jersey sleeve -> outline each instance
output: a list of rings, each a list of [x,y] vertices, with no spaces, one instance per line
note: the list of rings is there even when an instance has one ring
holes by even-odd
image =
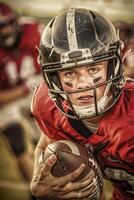
[[[50,139],[57,140],[62,139],[66,136],[63,136],[63,133],[58,126],[59,121],[61,116],[61,114],[57,109],[54,102],[51,100],[48,94],[48,90],[47,89],[45,85],[44,87],[44,81],[42,81],[35,92],[33,98],[31,105],[31,111],[43,133],[47,135]]]

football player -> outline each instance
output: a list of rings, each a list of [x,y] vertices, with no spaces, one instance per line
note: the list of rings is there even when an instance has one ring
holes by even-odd
[[[0,128],[2,133],[7,137],[10,144],[15,154],[19,164],[25,176],[26,180],[30,181],[32,176],[33,161],[30,157],[29,159],[26,149],[24,129],[22,122],[24,117],[23,113],[25,113],[26,120],[27,119],[30,119],[30,111],[31,93],[37,83],[41,78],[41,72],[40,67],[37,61],[37,50],[35,46],[39,45],[40,37],[40,24],[33,22],[27,22],[29,21],[24,22],[24,18],[19,17],[17,13],[7,5],[3,3],[0,3]],[[29,125],[30,121],[31,120],[26,124]],[[24,163],[27,162],[27,165]]]
[[[124,72],[124,76],[131,77],[129,78],[134,78],[134,38],[133,27],[133,23],[132,25],[128,23],[123,21],[117,20],[118,21],[114,21],[113,23],[116,28],[119,29],[120,35],[120,39],[124,42],[125,46],[126,47],[124,48],[129,50],[128,54],[125,59],[124,62],[125,68]]]
[[[119,33],[108,19],[96,12],[87,9],[77,8],[71,8],[52,19],[43,32],[39,52],[39,59],[43,72],[45,81],[42,82],[35,93],[32,104],[33,114],[44,134],[42,134],[35,152],[35,163],[33,179],[31,183],[31,190],[34,195],[38,197],[43,197],[47,199],[85,199],[93,192],[90,190],[83,190],[89,183],[87,179],[82,182],[74,182],[72,181],[83,172],[84,166],[82,165],[73,172],[65,176],[59,178],[53,176],[51,172],[52,167],[56,161],[56,156],[54,155],[47,159],[43,166],[39,164],[40,156],[48,144],[58,140],[64,139],[73,140],[87,146],[96,158],[100,167],[104,177],[112,183],[115,189],[113,195],[113,200],[130,200],[134,199],[134,109],[133,101],[134,95],[134,85],[133,81],[124,79],[123,74],[124,69],[122,61],[126,53],[122,51],[124,46],[119,37]]]

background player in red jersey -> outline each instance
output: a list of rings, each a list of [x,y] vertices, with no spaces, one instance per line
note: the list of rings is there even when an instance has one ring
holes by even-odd
[[[37,141],[37,135],[39,138],[39,133],[34,136],[31,133],[35,134],[34,130],[36,126],[31,118],[30,105],[32,93],[37,83],[42,79],[40,67],[37,61],[37,53],[38,53],[36,48],[39,44],[41,31],[41,25],[34,21],[29,21],[27,18],[21,17],[13,10],[7,5],[3,3],[0,3],[0,132],[4,134],[8,140],[17,159],[20,168],[25,178],[28,182],[32,179],[33,162],[33,158],[28,153],[27,147],[25,139],[31,136],[31,140]],[[26,133],[25,129],[28,129],[31,135],[25,137]],[[27,120],[28,120],[26,128],[24,126]],[[30,123],[33,126],[29,126]],[[22,122],[25,120],[25,123]]]
[[[113,195],[113,200],[130,200],[134,199],[134,134],[133,130],[134,122],[134,105],[133,101],[134,95],[134,85],[133,81],[128,81],[124,79],[123,74],[124,69],[122,61],[125,53],[123,55],[123,44],[119,37],[118,32],[110,21],[103,16],[94,11],[86,9],[72,8],[62,13],[51,21],[47,26],[42,34],[41,43],[39,51],[39,59],[42,66],[45,81],[42,82],[36,91],[34,96],[32,109],[35,117],[44,134],[42,134],[35,152],[35,163],[33,179],[31,183],[31,190],[34,195],[38,197],[43,197],[47,199],[83,199],[87,197],[88,193],[81,190],[86,186],[88,181],[74,183],[73,180],[81,174],[85,167],[80,166],[77,170],[63,177],[54,177],[51,173],[51,169],[57,158],[53,155],[44,163],[43,168],[38,162],[41,154],[45,149],[48,144],[61,139],[69,139],[77,141],[86,145],[91,151],[98,161],[104,177],[112,183],[115,189]]]

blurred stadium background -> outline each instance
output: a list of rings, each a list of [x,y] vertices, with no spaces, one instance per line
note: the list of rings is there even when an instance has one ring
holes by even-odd
[[[116,20],[122,20],[127,22],[132,23],[134,22],[134,0],[22,0],[1,0],[1,2],[3,2],[7,3],[20,13],[22,15],[26,15],[31,16],[37,18],[44,23],[47,23],[49,20],[60,12],[70,7],[84,7],[88,8],[93,9],[102,13],[106,16],[113,21]]]
[[[46,25],[51,18],[55,16],[62,11],[70,7],[83,7],[95,10],[103,14],[107,17],[112,21],[114,21],[119,20],[124,21],[132,25],[134,31],[134,0],[22,0],[0,0],[0,2],[2,2],[6,3],[23,16],[28,16],[33,17],[45,25]],[[19,187],[18,183],[16,188],[12,188],[16,191],[14,193],[10,194],[10,192],[7,192],[7,187],[5,191],[4,189],[0,187],[1,189],[0,194],[1,192],[1,196],[3,191],[4,196],[0,198],[2,200],[7,200],[11,198],[13,200],[28,200],[27,193],[23,191],[27,190],[22,186],[21,190],[20,190],[15,189]],[[105,194],[106,200],[109,200],[111,196],[111,189],[112,191],[111,185],[107,182],[105,182],[105,190]],[[10,166],[11,177],[12,175],[12,180],[14,180],[16,176],[12,173],[15,171],[19,171],[18,170],[15,163],[12,168]],[[14,162],[9,159],[8,156],[5,156],[6,159],[3,161],[7,163],[7,165],[11,166],[10,162]],[[17,175],[17,183],[21,181],[22,178],[21,175]],[[2,170],[1,169],[1,174],[4,174]],[[1,155],[5,155],[3,151]],[[4,170],[5,170],[4,167],[0,167]],[[20,192],[21,191],[21,198],[20,196]],[[6,198],[5,194],[7,194]],[[12,195],[14,194],[15,196]]]

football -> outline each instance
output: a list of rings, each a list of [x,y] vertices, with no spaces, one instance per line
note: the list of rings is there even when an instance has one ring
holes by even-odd
[[[41,159],[43,163],[50,155],[54,154],[57,156],[57,160],[55,164],[52,168],[52,174],[57,177],[63,176],[73,171],[79,167],[81,165],[80,164],[84,163],[86,167],[83,173],[77,178],[73,181],[78,181],[83,179],[86,177],[90,176],[91,172],[93,175],[94,173],[93,182],[92,184],[91,182],[88,188],[87,186],[85,189],[86,190],[91,187],[90,186],[94,184],[95,189],[92,195],[91,195],[93,200],[99,200],[101,196],[103,184],[101,172],[97,163],[93,156],[88,150],[86,147],[78,143],[73,141],[64,140],[60,140],[48,145],[44,153],[43,152]],[[89,199],[88,197],[87,200]]]

